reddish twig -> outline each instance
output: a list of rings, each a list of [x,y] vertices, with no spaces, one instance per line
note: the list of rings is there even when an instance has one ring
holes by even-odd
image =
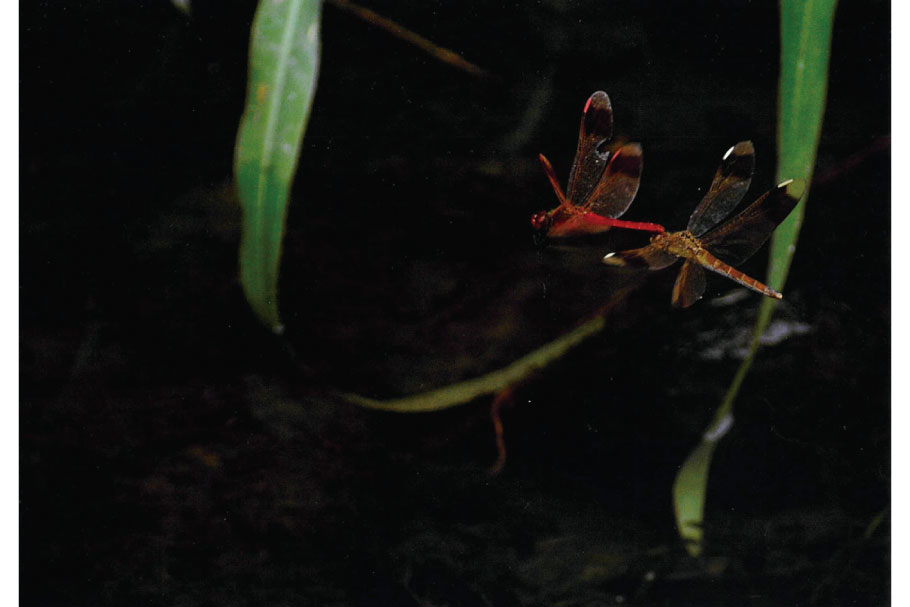
[[[813,181],[813,185],[817,186],[826,185],[844,173],[854,170],[867,159],[872,156],[889,148],[891,144],[891,138],[889,134],[875,138],[870,144],[831,166],[816,176]]]
[[[503,425],[501,417],[501,411],[504,406],[514,404],[513,398],[515,387],[514,385],[506,388],[499,393],[494,399],[491,405],[490,413],[495,433],[497,453],[497,460],[488,471],[489,476],[495,476],[499,474],[505,466],[506,460],[506,446],[505,446]]]
[[[357,17],[417,47],[442,62],[474,75],[479,76],[488,76],[488,72],[476,65],[466,60],[456,53],[441,46],[437,45],[416,33],[381,15],[372,10],[353,3],[348,0],[327,0],[328,3]]]

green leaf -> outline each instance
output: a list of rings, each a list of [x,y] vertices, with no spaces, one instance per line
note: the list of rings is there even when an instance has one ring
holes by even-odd
[[[186,15],[184,16],[190,17],[192,12],[191,0],[171,0],[172,5]]]
[[[319,59],[320,1],[316,0],[260,0],[254,20],[251,35],[247,100],[239,130],[235,151],[235,177],[243,214],[240,254],[240,280],[246,297],[257,318],[277,332],[281,330],[277,296],[282,240],[284,235],[290,189],[297,164],[301,142],[315,91]]]
[[[481,396],[496,394],[524,380],[530,375],[562,357],[570,350],[602,330],[605,325],[605,312],[601,312],[567,333],[503,367],[484,375],[439,388],[395,399],[379,400],[352,393],[338,393],[339,397],[349,402],[366,408],[401,413],[417,413],[437,411],[469,402]],[[614,301],[619,301],[628,291],[624,289]]]
[[[825,106],[832,31],[836,0],[781,0],[781,63],[779,87],[778,142],[778,183],[788,179],[802,179],[810,185],[814,168]],[[696,556],[702,551],[702,526],[707,481],[714,444],[706,439],[692,453],[681,468],[673,488],[673,496],[678,528],[691,555]],[[767,284],[778,291],[782,291],[793,256],[809,190],[808,185],[803,199],[772,236]],[[763,333],[771,319],[778,300],[763,298],[754,330],[750,351],[738,369],[730,386],[716,413],[712,427],[705,435],[710,436],[723,419],[732,419],[732,408],[740,387],[753,361]]]
[[[782,292],[795,250],[795,245],[803,220],[815,165],[826,100],[831,42],[837,0],[784,0],[781,4],[781,69],[779,91],[777,182],[800,178],[808,184],[803,199],[792,213],[778,228],[772,236],[767,284]],[[752,355],[758,346],[758,339],[767,327],[777,300],[763,300],[754,332]]]
[[[675,516],[677,521],[678,533],[692,556],[697,556],[701,553],[703,536],[702,524],[709,466],[716,442],[703,442],[690,454],[682,466],[675,480],[672,490]]]

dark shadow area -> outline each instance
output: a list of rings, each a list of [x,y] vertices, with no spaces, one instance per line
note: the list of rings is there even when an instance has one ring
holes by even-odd
[[[683,228],[725,150],[738,140],[754,140],[758,165],[748,201],[774,185],[778,42],[776,3],[543,2],[371,2],[367,5],[493,73],[488,80],[459,72],[332,6],[324,6],[321,76],[293,190],[280,284],[286,336],[273,338],[252,319],[235,278],[240,215],[231,184],[232,148],[243,107],[248,37],[255,4],[204,1],[187,17],[166,2],[23,3],[21,7],[20,176],[21,595],[23,605],[822,605],[887,604],[889,576],[890,153],[875,146],[890,132],[889,3],[841,1],[835,26],[827,112],[806,221],[770,343],[761,351],[737,401],[736,424],[715,455],[708,492],[705,557],[688,558],[676,534],[669,491],[678,467],[700,438],[742,358],[760,300],[718,277],[709,278],[705,300],[685,312],[669,308],[673,270],[642,278],[618,274],[598,262],[606,251],[643,244],[645,236],[617,231],[572,248],[533,247],[529,217],[556,202],[536,158],[543,151],[566,180],[584,100],[598,88],[612,96],[618,137],[643,143],[643,187],[625,218]],[[486,475],[496,456],[488,399],[439,413],[409,416],[369,412],[320,397],[318,388],[332,386],[383,397],[412,393],[491,371],[553,339],[593,312],[630,279],[643,281],[600,334],[521,386],[503,416],[508,459],[502,475]],[[764,248],[741,269],[763,276]]]

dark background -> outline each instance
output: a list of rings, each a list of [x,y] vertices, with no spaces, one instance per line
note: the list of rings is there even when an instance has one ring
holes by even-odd
[[[607,250],[641,244],[642,235],[617,233],[573,248],[534,248],[527,218],[555,201],[535,159],[543,151],[566,178],[583,102],[596,89],[612,95],[618,137],[641,141],[646,154],[642,189],[626,218],[682,227],[727,147],[742,139],[754,140],[759,160],[750,200],[774,184],[778,40],[776,3],[573,2],[371,2],[367,5],[488,70],[487,79],[460,72],[338,9],[325,5],[320,80],[295,182],[280,284],[286,337],[272,338],[252,320],[235,279],[240,214],[231,186],[232,149],[244,99],[246,52],[254,4],[196,1],[190,19],[165,2],[34,2],[21,4],[20,173],[21,596],[23,605],[376,605],[721,605],[886,604],[889,578],[889,199],[889,3],[841,1],[835,22],[827,113],[805,224],[771,343],[761,351],[737,401],[736,424],[715,455],[708,493],[705,558],[689,559],[676,536],[669,491],[676,471],[709,422],[741,358],[759,301],[720,278],[709,280],[706,299],[686,312],[669,309],[673,271],[623,278],[596,263]],[[508,461],[500,476],[485,473],[496,457],[487,399],[435,414],[407,416],[363,411],[314,392],[328,385],[380,397],[407,394],[494,370],[561,334],[614,296],[622,280],[642,283],[610,319],[609,329],[522,385],[504,416]],[[742,268],[761,277],[764,250]]]

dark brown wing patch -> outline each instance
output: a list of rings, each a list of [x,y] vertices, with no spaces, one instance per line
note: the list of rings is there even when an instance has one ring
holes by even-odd
[[[687,259],[681,269],[673,288],[671,302],[673,307],[682,308],[686,308],[692,305],[700,299],[704,293],[706,281],[705,276],[705,272],[699,264],[691,259]]]
[[[726,217],[739,203],[749,188],[754,170],[755,160],[754,146],[750,140],[738,143],[727,151],[716,173],[709,190],[703,198],[690,217],[687,230],[696,236],[702,235]]]
[[[609,96],[601,90],[591,95],[586,104],[581,121],[577,148],[567,187],[567,196],[570,201],[577,205],[587,198],[600,177],[609,158],[609,152],[600,148],[613,137],[613,114]]]
[[[640,144],[632,143],[623,146],[615,152],[604,170],[600,179],[588,198],[583,205],[583,209],[605,217],[615,218],[620,216],[628,209],[635,197],[639,188],[643,165],[643,152]]]
[[[769,237],[774,230],[792,211],[804,194],[806,183],[802,180],[789,180],[780,184],[774,189],[763,195],[730,221],[704,235],[701,240],[703,246],[719,259],[730,265],[738,265],[750,257]]]

